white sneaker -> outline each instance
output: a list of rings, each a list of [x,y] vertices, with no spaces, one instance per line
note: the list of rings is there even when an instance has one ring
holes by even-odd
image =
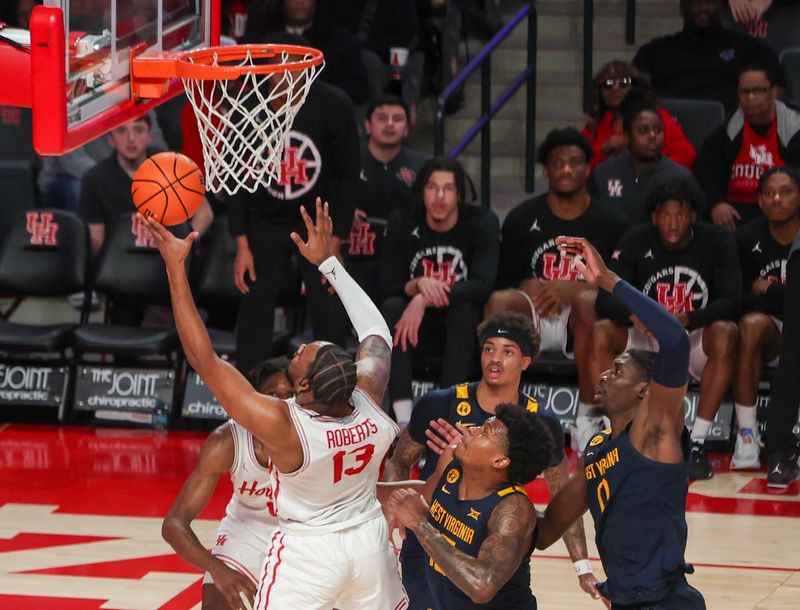
[[[730,468],[734,470],[749,469],[757,469],[761,467],[760,458],[760,443],[759,438],[751,428],[740,428],[737,435],[734,453],[730,463]]]
[[[582,416],[578,416],[574,424],[570,426],[570,441],[572,450],[580,457],[590,440],[603,429],[604,417]]]

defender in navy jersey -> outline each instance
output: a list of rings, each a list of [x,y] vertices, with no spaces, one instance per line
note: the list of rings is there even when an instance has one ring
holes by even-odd
[[[707,479],[714,475],[703,444],[712,422],[731,383],[734,371],[737,334],[736,324],[741,296],[741,277],[734,237],[723,228],[706,223],[696,223],[697,215],[702,206],[702,194],[692,181],[674,180],[654,189],[646,203],[652,224],[633,228],[622,237],[609,265],[614,272],[661,305],[679,321],[689,334],[692,345],[690,374],[700,382],[700,401],[691,436],[693,442],[691,474],[692,479]],[[607,369],[616,355],[630,347],[654,351],[657,343],[635,321],[630,310],[606,293],[600,293],[597,304],[599,322],[595,325],[592,383],[596,382],[601,372]],[[632,321],[635,327],[627,328]]]
[[[559,537],[564,529],[588,509],[594,519],[597,546],[608,580],[598,586],[615,610],[699,610],[706,607],[702,595],[687,583],[685,574],[693,571],[684,560],[687,531],[685,516],[690,451],[688,434],[684,426],[683,401],[687,389],[690,349],[689,338],[681,324],[663,307],[634,288],[608,269],[595,249],[583,238],[563,237],[558,242],[566,252],[581,257],[580,268],[587,280],[610,293],[630,310],[659,342],[659,351],[655,354],[633,350],[618,356],[610,369],[602,375],[596,392],[598,401],[611,421],[611,428],[595,436],[585,447],[583,469],[554,498],[538,522],[537,549],[545,549]]]
[[[478,427],[458,427],[464,436],[454,445],[443,451],[436,470],[425,484],[421,496],[418,486],[397,490],[390,497],[387,508],[391,523],[414,532],[429,557],[425,572],[436,609],[469,610],[480,608],[495,610],[536,610],[536,601],[531,591],[530,561],[536,517],[532,504],[521,486],[536,477],[551,459],[552,445],[551,434],[538,416],[519,405],[503,403],[497,406],[495,415]]]
[[[758,200],[763,216],[740,227],[735,233],[742,271],[743,296],[742,305],[743,315],[738,324],[739,338],[733,387],[738,430],[735,449],[730,465],[732,469],[760,468],[759,441],[756,417],[756,404],[758,385],[763,365],[776,366],[781,347],[781,337],[787,261],[792,241],[800,229],[800,174],[793,168],[784,166],[769,168],[759,180]]]
[[[548,193],[523,202],[510,211],[503,224],[497,290],[493,292],[483,314],[488,316],[498,311],[514,311],[530,316],[541,336],[542,352],[559,352],[569,358],[574,357],[578,372],[580,402],[573,439],[587,439],[599,429],[600,420],[591,416],[592,386],[589,373],[592,327],[595,321],[596,290],[584,282],[571,257],[558,250],[555,240],[558,235],[578,235],[589,239],[605,257],[610,254],[628,223],[619,212],[590,197],[586,189],[593,150],[588,141],[574,128],[551,130],[537,151],[537,161],[542,164],[548,183]],[[568,335],[571,331],[574,341],[572,349],[568,348]],[[574,448],[580,452],[586,441],[578,441]]]
[[[428,480],[438,461],[438,453],[426,445],[426,433],[431,422],[441,420],[467,427],[481,425],[494,414],[498,404],[514,402],[539,415],[553,435],[554,448],[550,463],[542,473],[552,497],[569,480],[569,469],[563,448],[564,434],[558,419],[548,412],[540,409],[537,401],[520,391],[521,375],[538,351],[539,337],[529,317],[513,312],[500,312],[481,322],[477,331],[481,353],[482,379],[478,382],[430,391],[416,402],[408,427],[401,433],[396,447],[384,470],[383,481],[401,481],[409,478],[413,467],[425,456],[418,478]],[[404,541],[400,556],[404,586],[409,596],[411,610],[423,610],[435,607],[425,576],[426,554],[414,535],[409,533]],[[578,521],[564,534],[564,541],[575,568],[581,588],[591,595],[598,595],[588,556],[582,521]]]

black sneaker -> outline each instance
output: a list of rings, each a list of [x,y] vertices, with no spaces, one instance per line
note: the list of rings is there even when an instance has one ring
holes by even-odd
[[[703,442],[693,441],[691,450],[689,478],[695,480],[705,480],[713,477],[713,470],[709,461],[706,448]]]
[[[769,467],[767,477],[767,486],[773,488],[786,489],[793,481],[797,479],[800,472],[797,461],[797,452],[794,452],[789,456],[777,454],[769,456]]]

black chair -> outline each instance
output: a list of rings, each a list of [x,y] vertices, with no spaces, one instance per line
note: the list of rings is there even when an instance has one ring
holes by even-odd
[[[111,311],[121,302],[144,308],[145,304],[159,302],[168,303],[169,289],[164,263],[158,251],[152,245],[148,232],[136,215],[124,215],[117,220],[107,237],[98,270],[92,285],[93,290],[107,295],[112,303],[109,307]],[[72,346],[78,354],[97,353],[129,358],[165,356],[171,364],[176,362],[179,348],[177,333],[173,325],[159,327],[131,326],[115,324],[90,323],[79,327],[73,333]]]
[[[786,80],[787,98],[787,102],[796,107],[800,108],[800,48],[785,49],[780,56],[780,63]]]
[[[11,215],[6,226],[0,228],[0,291],[22,296],[51,297],[63,297],[86,289],[89,254],[88,231],[82,220],[71,212],[52,209],[42,209],[35,211],[18,211]],[[78,322],[83,323],[88,319],[89,308],[85,306],[75,323],[32,325],[0,320],[0,351],[15,355],[38,353],[58,353],[65,358],[71,334]]]
[[[698,152],[701,148],[706,137],[723,123],[725,116],[725,108],[719,101],[670,98],[661,98],[658,103],[677,120],[687,138]]]

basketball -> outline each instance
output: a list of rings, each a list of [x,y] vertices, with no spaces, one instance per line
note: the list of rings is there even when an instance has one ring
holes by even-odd
[[[179,224],[186,221],[194,215],[202,203],[205,196],[204,176],[198,166],[186,156],[176,152],[163,152],[152,156],[145,160],[134,174],[131,190],[133,201],[137,211],[148,217],[152,217],[163,225],[168,226]]]

